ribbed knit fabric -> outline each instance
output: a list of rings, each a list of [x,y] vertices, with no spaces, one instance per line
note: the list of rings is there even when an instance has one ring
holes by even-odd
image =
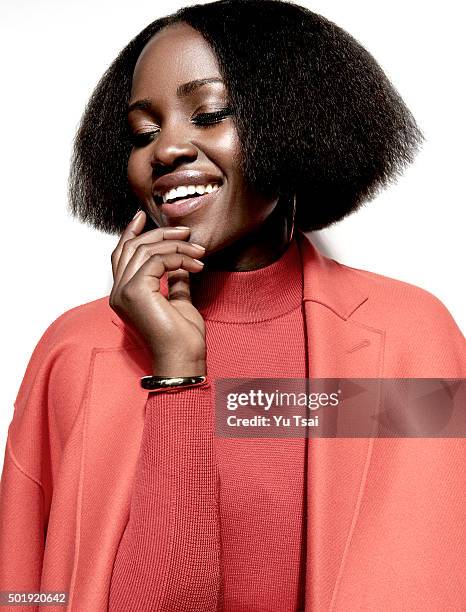
[[[206,320],[207,364],[207,382],[203,387],[150,394],[146,408],[146,419],[133,489],[129,520],[116,556],[110,589],[109,612],[294,612],[304,608],[305,546],[305,439],[218,438],[214,435],[215,378],[303,378],[307,376],[304,320],[302,310],[302,266],[297,245],[294,240],[278,260],[259,270],[238,272],[208,271],[191,277],[191,299]]]

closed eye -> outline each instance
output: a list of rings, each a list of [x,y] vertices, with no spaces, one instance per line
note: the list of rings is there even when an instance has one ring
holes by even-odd
[[[199,125],[207,125],[214,124],[219,122],[228,116],[232,115],[232,111],[230,108],[227,108],[208,113],[202,113],[197,115],[193,120],[193,122]]]
[[[154,136],[161,130],[157,129],[157,130],[148,132],[132,133],[131,132],[129,137],[131,144],[136,147],[142,147],[148,144],[152,141]]]

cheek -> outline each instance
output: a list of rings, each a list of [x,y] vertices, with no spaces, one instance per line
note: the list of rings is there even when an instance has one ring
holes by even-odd
[[[142,151],[132,152],[131,153],[128,160],[127,173],[128,182],[133,192],[141,199],[142,199],[150,195],[151,183],[151,167],[149,162],[145,158]]]
[[[217,164],[221,167],[225,174],[229,174],[237,170],[239,166],[240,144],[236,129],[230,128],[217,133],[212,139],[211,146],[212,155],[217,160]]]

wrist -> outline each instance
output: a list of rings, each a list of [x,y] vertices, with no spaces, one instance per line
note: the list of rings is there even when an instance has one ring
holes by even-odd
[[[201,376],[207,376],[206,362],[202,361],[200,362],[191,362],[180,364],[163,364],[157,363],[152,365],[152,376],[178,377]]]

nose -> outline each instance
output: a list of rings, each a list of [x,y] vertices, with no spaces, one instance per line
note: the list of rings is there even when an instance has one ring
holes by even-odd
[[[153,144],[151,162],[153,170],[158,166],[176,166],[183,162],[193,162],[197,157],[198,153],[197,149],[190,140],[187,132],[176,125],[166,125],[159,133]]]

